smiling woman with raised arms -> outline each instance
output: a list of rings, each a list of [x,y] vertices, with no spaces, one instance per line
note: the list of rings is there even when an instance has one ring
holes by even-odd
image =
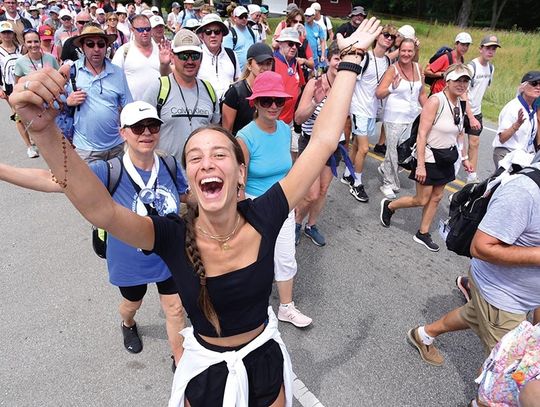
[[[277,320],[269,304],[274,272],[274,245],[281,226],[289,213],[303,198],[336,147],[344,125],[356,79],[365,50],[380,32],[379,21],[374,18],[363,22],[354,34],[345,39],[338,35],[338,43],[343,56],[331,93],[315,124],[309,145],[284,178],[255,200],[238,201],[239,187],[244,184],[245,170],[243,153],[236,140],[227,131],[217,127],[199,128],[190,135],[184,147],[183,161],[194,204],[183,219],[173,215],[166,217],[140,216],[114,202],[103,185],[70,148],[62,148],[62,136],[52,123],[56,112],[42,105],[59,99],[66,79],[65,74],[49,69],[28,76],[17,85],[11,100],[42,152],[44,158],[69,199],[90,222],[129,244],[158,254],[169,267],[193,326],[182,331],[184,350],[176,371],[170,402],[170,406],[265,406],[292,406],[292,372],[290,359],[277,327]]]

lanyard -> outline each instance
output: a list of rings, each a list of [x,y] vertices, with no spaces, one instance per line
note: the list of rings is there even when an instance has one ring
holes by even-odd
[[[29,55],[27,55],[29,60],[31,63],[35,71],[38,71],[38,68],[32,59]],[[43,53],[40,58],[40,68],[43,68]]]
[[[529,110],[529,106],[521,94],[519,96],[518,94],[518,99],[523,107],[527,113],[531,124],[531,131],[530,138],[528,144],[530,146],[534,144],[535,134],[535,127],[536,122],[535,117],[536,112],[533,108]]]
[[[441,93],[443,93],[447,101],[452,117],[454,114],[454,109],[458,108],[460,112],[460,122],[455,126],[458,128],[458,132],[462,134],[464,118],[464,113],[462,109],[460,100],[458,97],[457,101],[458,103],[454,108],[452,105],[450,102],[448,97],[444,91]]]
[[[296,72],[294,68],[297,68],[296,59],[296,57],[292,58],[291,63],[290,65],[285,58],[279,51],[275,51],[273,55],[279,59],[279,60],[287,65],[287,72],[289,76],[293,76]]]
[[[187,115],[190,124],[190,128],[192,128],[192,120],[195,115],[198,106],[199,100],[199,87],[197,79],[196,80],[195,85],[196,83],[197,98],[193,108],[191,114],[189,113],[189,109],[186,102],[181,86],[176,82],[177,85],[181,95],[185,107],[186,113],[186,117]]]
[[[147,216],[149,212],[146,205],[154,202],[156,193],[155,192],[157,177],[159,170],[159,159],[156,153],[153,154],[154,162],[152,168],[150,177],[147,183],[145,184],[132,162],[129,153],[123,155],[122,159],[124,167],[128,174],[130,179],[134,185],[134,187],[138,193],[136,208],[136,213],[142,216]]]

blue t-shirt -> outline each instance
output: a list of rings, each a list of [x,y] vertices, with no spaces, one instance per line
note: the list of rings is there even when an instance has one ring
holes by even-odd
[[[250,155],[248,169],[248,175],[246,187],[246,193],[251,196],[259,196],[266,192],[272,185],[284,178],[292,166],[292,160],[290,152],[291,138],[291,132],[290,127],[281,120],[277,120],[276,131],[271,134],[264,132],[256,125],[255,121],[251,122],[238,132],[237,136],[245,143]]]
[[[235,52],[241,71],[243,70],[247,60],[247,52],[250,46],[255,43],[254,36],[252,36],[247,26],[243,29],[241,29],[237,26],[232,27],[235,31],[237,35],[237,41],[235,46],[234,46],[233,36],[231,30],[227,36],[223,40],[223,46],[231,49]]]
[[[171,277],[169,270],[161,258],[157,254],[146,255],[138,249],[128,245],[108,234],[107,245],[107,261],[110,283],[116,286],[126,287],[164,281]],[[185,194],[187,184],[178,164],[177,177],[178,191],[163,161],[161,161],[155,189],[157,197],[154,204],[159,215],[164,216],[171,213],[178,213],[179,207],[179,194]],[[117,189],[113,196],[114,201],[135,212],[138,195],[124,167]],[[108,180],[107,161],[98,161],[90,164],[91,169],[106,187]],[[149,180],[152,171],[144,171],[135,167],[145,183]]]
[[[322,50],[320,40],[326,40],[326,34],[324,30],[318,23],[314,22],[313,24],[305,24],[306,38],[313,53],[315,65],[316,68],[322,53]]]
[[[495,192],[489,203],[487,211],[479,226],[481,231],[509,245],[528,247],[540,247],[540,190],[533,180],[523,175],[519,175],[505,185],[501,185]],[[525,313],[540,306],[540,266],[529,265],[513,266],[495,264],[473,258],[471,262],[471,273],[481,294],[486,301],[496,307],[508,312],[520,314]]]

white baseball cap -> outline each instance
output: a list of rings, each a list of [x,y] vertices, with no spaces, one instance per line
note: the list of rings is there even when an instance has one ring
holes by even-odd
[[[125,6],[121,4],[119,4],[118,3],[117,8],[115,11],[116,14],[127,14],[127,10]]]
[[[122,128],[136,124],[142,120],[149,119],[153,119],[157,120],[162,123],[164,122],[158,116],[156,108],[148,103],[143,101],[137,101],[127,104],[122,110],[120,116],[120,123]]]
[[[456,43],[458,42],[464,44],[470,44],[473,42],[470,34],[466,32],[461,32],[455,37],[455,41]]]
[[[175,35],[171,46],[173,53],[177,53],[185,51],[193,51],[197,52],[202,53],[201,42],[198,36],[193,32],[187,29],[180,29]]]
[[[313,2],[315,3],[312,3],[310,7],[316,11],[321,11],[321,5],[317,2]]]
[[[253,14],[256,13],[261,12],[261,9],[259,5],[254,4],[250,4],[246,7],[248,7],[248,10],[249,14]]]
[[[71,17],[69,18],[73,18],[70,12],[66,9],[62,9],[59,14],[59,18],[61,19],[66,16]]]
[[[160,25],[165,25],[164,21],[162,17],[158,15],[155,15],[149,18],[150,22],[151,28],[154,28]]]
[[[314,16],[316,14],[314,9],[312,7],[308,7],[304,12],[304,15],[307,16]]]
[[[96,15],[101,14],[106,14],[103,8],[98,8],[96,11]]]
[[[159,8],[156,6],[152,6],[151,9],[152,12],[156,12],[159,13]]]
[[[233,14],[234,17],[238,17],[241,15],[245,14],[249,14],[248,10],[244,7],[242,6],[238,6],[234,9]]]
[[[467,77],[471,80],[472,74],[469,68],[465,65],[460,65],[462,66],[458,66],[454,69],[450,70],[445,73],[445,78],[444,76],[445,81],[455,81],[462,77]]]
[[[398,29],[398,33],[404,38],[408,39],[412,39],[415,40],[416,38],[415,34],[415,30],[412,26],[408,25],[404,25]]]
[[[194,4],[194,0],[184,0],[184,5],[187,4]]]

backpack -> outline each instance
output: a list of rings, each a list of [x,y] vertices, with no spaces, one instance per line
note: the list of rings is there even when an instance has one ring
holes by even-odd
[[[169,76],[162,76],[159,78],[160,84],[156,108],[158,116],[161,118],[161,112],[162,108],[166,101],[170,93],[171,87],[171,82]],[[210,98],[213,104],[213,111],[215,111],[217,97],[213,87],[209,81],[202,79],[200,79],[209,95]]]
[[[399,143],[397,147],[398,165],[405,169],[412,171],[416,166],[417,162],[416,157],[416,144],[421,114],[419,114],[412,123],[409,137],[403,141]],[[439,105],[433,124],[435,124],[441,116],[444,104],[439,101]],[[461,105],[462,115],[465,111],[465,101],[460,101]]]
[[[472,257],[470,251],[471,244],[478,227],[486,212],[490,200],[500,183],[488,189],[488,184],[499,176],[505,169],[499,168],[492,176],[480,183],[467,184],[459,191],[452,195],[450,201],[449,218],[445,223],[445,232],[448,231],[446,238],[446,245],[448,249],[462,256]],[[540,189],[540,170],[532,167],[527,167],[516,173],[525,175],[532,179]]]
[[[540,325],[532,325],[529,321],[524,321],[514,329],[505,334],[493,349],[483,365],[481,375],[474,381],[479,384],[478,395],[478,400],[485,405],[493,407],[519,407],[519,394],[522,389],[529,381],[537,379],[540,374]]]
[[[75,107],[69,106],[64,102],[59,113],[55,119],[55,123],[61,131],[64,137],[72,144],[74,132],[74,121]],[[76,75],[77,73],[75,65],[70,66],[70,80],[73,91],[77,91],[76,82]]]
[[[362,77],[364,73],[367,69],[369,65],[370,59],[370,53],[368,52],[366,52],[364,60],[362,61],[363,63],[361,66],[361,72],[360,76],[362,79]],[[390,58],[385,54],[384,56],[387,62],[388,67],[390,67],[391,63]],[[383,72],[382,72],[383,74],[385,73]],[[382,80],[382,75],[381,78]],[[364,61],[365,59],[365,63]]]
[[[453,62],[453,58],[452,51],[453,49],[447,46],[442,46],[435,52],[429,60],[429,64],[433,63],[435,61],[442,56],[446,54],[449,62],[449,65],[452,65],[454,61]],[[433,85],[434,83],[438,78],[428,77],[426,75],[425,79],[425,83],[428,85]]]
[[[467,65],[471,66],[472,71],[473,73],[472,78],[470,82],[470,86],[471,88],[475,86],[476,66],[476,62],[472,61]],[[492,80],[494,68],[493,64],[489,61],[488,60],[488,64],[490,72],[490,76],[488,84],[490,87]]]
[[[237,72],[236,65],[237,65],[236,61],[236,57],[234,52],[232,49],[225,47],[224,48],[224,49],[232,63],[234,68],[234,75],[233,77],[235,81],[237,77]]]
[[[124,168],[121,156],[117,156],[107,161],[107,189],[112,198],[117,189],[124,169]],[[97,256],[106,259],[107,243],[107,232],[103,229],[92,226],[92,243],[93,249]],[[178,192],[179,188],[177,181],[177,162],[174,156],[167,155],[158,157],[163,165],[164,164]]]
[[[234,27],[231,26],[230,25],[229,30],[231,33],[233,41],[233,50],[235,49],[238,41],[238,36],[236,30],[235,31]],[[256,42],[256,38],[254,33],[250,26],[246,26],[253,40],[254,45]]]

